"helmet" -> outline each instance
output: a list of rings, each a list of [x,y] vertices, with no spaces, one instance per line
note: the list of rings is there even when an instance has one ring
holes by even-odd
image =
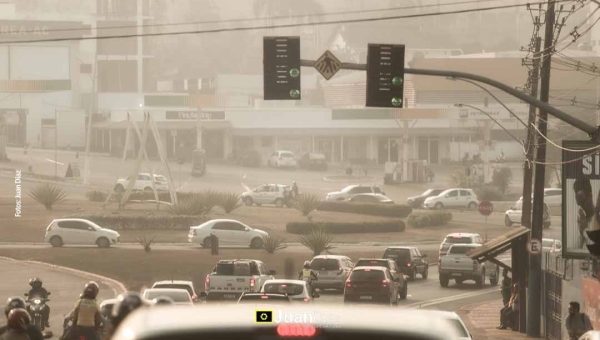
[[[18,308],[22,308],[25,309],[26,305],[25,300],[20,297],[9,297],[6,304],[5,309],[5,314],[7,318],[9,313],[12,309]]]
[[[169,297],[163,296],[159,297],[158,297],[152,300],[152,303],[155,305],[173,305],[174,303],[173,299]]]
[[[90,299],[94,299],[95,300],[99,292],[99,286],[96,282],[92,281],[90,281],[85,285],[84,290],[82,296],[84,298]]]
[[[310,262],[309,261],[305,261],[304,264],[304,268],[310,268]]]
[[[8,321],[7,326],[11,329],[21,331],[25,331],[27,327],[30,323],[30,316],[26,309],[20,308],[15,308],[10,311],[8,315]]]
[[[135,292],[129,292],[124,294],[119,295],[117,304],[113,308],[111,318],[111,322],[114,328],[117,328],[122,321],[133,311],[136,309],[147,305],[146,301],[139,294]]]
[[[29,285],[33,287],[41,287],[43,283],[41,279],[36,277],[33,278],[29,280]]]

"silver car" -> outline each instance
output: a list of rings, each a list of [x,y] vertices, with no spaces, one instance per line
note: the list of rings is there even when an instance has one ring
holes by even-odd
[[[351,271],[354,266],[354,264],[349,257],[340,255],[320,255],[313,258],[311,262],[311,268],[318,273],[318,281],[313,282],[314,288],[325,289],[334,289],[343,291],[345,287],[345,283],[348,278]]]

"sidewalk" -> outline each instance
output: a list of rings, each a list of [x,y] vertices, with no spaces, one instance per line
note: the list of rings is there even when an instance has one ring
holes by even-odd
[[[490,301],[468,305],[463,307],[457,311],[471,333],[474,339],[481,340],[498,340],[521,339],[528,339],[528,337],[523,333],[511,331],[510,329],[504,330],[499,330],[495,328],[499,326],[500,321],[499,312],[502,307],[502,302],[500,298],[499,300]]]

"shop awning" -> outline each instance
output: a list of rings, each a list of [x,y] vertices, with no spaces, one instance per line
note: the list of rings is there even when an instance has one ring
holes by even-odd
[[[488,261],[492,262],[506,269],[511,270],[509,266],[495,259],[495,257],[503,253],[511,248],[514,242],[527,235],[530,231],[530,229],[525,227],[520,227],[505,234],[495,238],[487,242],[483,245],[466,253],[466,255],[480,263]]]

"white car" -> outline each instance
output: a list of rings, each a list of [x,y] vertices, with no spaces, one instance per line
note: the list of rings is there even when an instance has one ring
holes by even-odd
[[[210,235],[213,234],[217,237],[220,245],[242,245],[257,249],[262,248],[263,244],[263,237],[268,236],[268,233],[262,230],[252,228],[236,220],[224,219],[214,219],[197,226],[192,226],[189,231],[188,238],[188,242],[200,244],[208,249],[211,245],[211,240]]]
[[[445,255],[449,249],[453,244],[484,244],[485,242],[482,237],[478,234],[472,233],[451,233],[446,236],[443,241],[440,245],[439,250],[439,256]]]
[[[276,280],[267,280],[264,284],[260,291],[262,293],[287,294],[292,300],[292,301],[309,303],[313,302],[313,298],[310,293],[306,282],[302,280],[274,279]],[[314,297],[319,297],[318,292]]]
[[[561,241],[555,239],[551,239],[543,238],[542,241],[542,250],[544,251],[553,252],[557,252],[562,251],[562,245]]]
[[[287,167],[294,168],[298,166],[298,163],[293,152],[284,150],[278,150],[269,156],[267,163],[270,166],[278,168]]]
[[[136,181],[133,187],[133,190],[146,191],[152,192],[152,180],[149,173],[139,173]],[[169,191],[167,180],[164,176],[155,174],[154,176],[156,191]],[[128,176],[127,178],[118,180],[114,188],[115,192],[123,192],[127,189],[130,180],[132,176]]]
[[[562,206],[562,189],[558,188],[545,188],[544,191],[544,203],[545,203],[550,207],[558,207]],[[518,203],[522,203],[523,199],[522,195],[517,202]]]
[[[107,248],[120,242],[120,234],[114,230],[103,228],[91,221],[83,219],[69,218],[64,219],[56,219],[52,221],[46,229],[45,238],[45,242],[50,244],[54,247],[60,247],[64,245],[96,245],[101,248]]]
[[[109,299],[103,300],[100,304],[100,310],[103,317],[108,318],[112,318],[111,314],[114,307],[119,301],[119,300],[115,298],[116,299]]]
[[[458,333],[458,339],[465,340],[472,340],[472,336],[464,323],[457,313],[453,312],[441,311],[432,311],[435,315],[445,319],[449,322]]]
[[[453,189],[449,189],[444,191],[437,196],[427,198],[422,205],[427,209],[461,208],[467,208],[474,211],[479,205],[476,194],[474,193],[472,189],[467,189],[455,188]]]
[[[167,280],[163,281],[158,281],[153,284],[151,288],[172,289],[186,289],[191,296],[193,301],[196,302],[198,301],[198,296],[195,291],[194,285],[192,281],[174,280]]]
[[[337,192],[332,192],[328,193],[326,197],[326,201],[345,201],[350,199],[357,195],[364,194],[378,194],[385,195],[385,193],[377,186],[350,185]]]
[[[505,219],[504,217],[505,226],[510,227],[514,224],[521,224],[522,216],[522,200],[516,203],[514,207],[512,207],[505,212]],[[543,224],[543,228],[549,228],[551,225],[551,217],[550,210],[547,204],[544,202]]]
[[[155,288],[146,289],[143,294],[143,298],[148,300],[152,300],[161,297],[168,297],[173,300],[175,305],[193,305],[193,300],[189,293],[186,289],[177,289]]]
[[[283,207],[285,201],[285,197],[287,193],[291,190],[290,186],[278,184],[266,184],[253,190],[249,190],[243,193],[241,196],[242,201],[248,206],[255,204],[259,206],[263,204],[274,204],[278,207]]]

